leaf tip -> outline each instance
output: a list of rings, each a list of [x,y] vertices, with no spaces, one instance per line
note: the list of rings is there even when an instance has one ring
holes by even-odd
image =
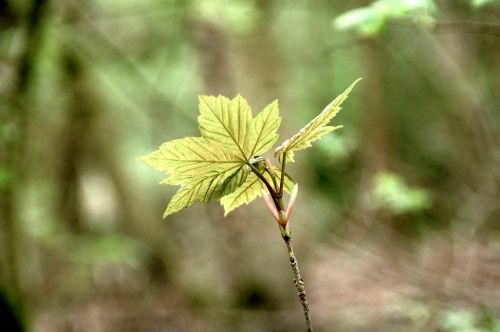
[[[173,213],[167,209],[169,208],[167,208],[164,213],[162,217],[164,219],[165,219]]]
[[[151,155],[152,153],[149,154],[137,157],[136,160],[154,168],[154,164],[151,159]]]
[[[352,90],[356,84],[364,78],[360,77],[358,78],[352,83],[350,85],[344,92],[345,93],[341,94],[347,96]]]
[[[224,217],[225,217],[231,212],[235,209],[233,208],[231,208],[231,203],[230,205],[228,199],[227,201],[227,196],[220,198],[219,202],[223,208],[224,212]]]

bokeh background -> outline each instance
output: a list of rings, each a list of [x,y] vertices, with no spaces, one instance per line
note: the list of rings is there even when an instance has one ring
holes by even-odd
[[[267,1],[263,0],[1,0],[0,5],[0,281],[2,301],[8,303],[25,331],[303,331],[304,323],[284,245],[276,225],[259,200],[224,217],[217,201],[204,207],[196,205],[162,221],[161,215],[176,188],[157,185],[163,176],[137,161],[137,157],[155,150],[164,140],[197,135],[198,94],[244,95],[255,112],[278,98],[283,121],[279,141],[293,134],[358,77],[363,77],[333,122],[345,126],[298,155],[289,172],[300,184],[299,198],[291,223],[295,247],[308,292],[316,331],[500,331],[500,142],[499,138],[500,44],[500,1],[488,0]]]

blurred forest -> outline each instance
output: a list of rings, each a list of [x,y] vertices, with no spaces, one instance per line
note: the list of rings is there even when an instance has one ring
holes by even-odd
[[[363,77],[333,122],[345,126],[300,155],[288,171],[302,186],[291,225],[317,331],[500,331],[500,0],[267,1],[263,0],[0,0],[0,297],[6,300],[26,331],[46,332],[73,331],[304,331],[304,323],[285,249],[276,226],[259,200],[224,217],[218,203],[192,207],[162,221],[162,213],[175,188],[157,185],[162,176],[136,159],[156,149],[164,141],[197,134],[198,94],[244,95],[255,112],[278,98],[283,122],[280,141],[293,134],[358,77]],[[2,322],[6,322],[7,309],[2,309]]]

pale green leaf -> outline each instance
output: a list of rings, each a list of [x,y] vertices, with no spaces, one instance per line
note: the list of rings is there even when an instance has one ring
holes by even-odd
[[[254,144],[253,126],[251,110],[246,100],[238,94],[234,99],[230,100],[228,98],[221,96],[216,97],[212,96],[201,96],[199,102],[200,116],[198,117],[199,127],[202,136],[213,141],[224,145],[226,149],[236,154],[242,159],[247,160],[251,159],[251,154]]]
[[[212,182],[210,178],[206,177],[194,179],[185,185],[181,187],[177,193],[173,196],[169,203],[163,216],[164,218],[172,214],[192,205],[197,201],[204,202],[203,198],[207,195],[204,195],[209,191],[213,192],[215,190],[210,185]]]
[[[327,125],[330,121],[341,109],[340,105],[345,101],[354,86],[360,79],[358,79],[353,83],[340,95],[336,98],[317,116],[304,127],[299,132],[289,139],[283,142],[275,151],[275,157],[281,159],[285,152],[287,156],[287,161],[294,161],[294,151],[305,149],[311,146],[311,143],[321,138],[325,134],[341,127],[341,126],[332,127]]]
[[[208,141],[204,138],[198,137],[189,137],[164,143],[159,149],[140,159],[156,169],[170,174],[162,183],[172,185],[182,185],[181,189],[173,198],[166,211],[165,216],[178,211],[183,208],[191,205],[197,201],[204,203],[213,198],[218,198],[230,193],[243,183],[246,177],[246,173],[243,168],[245,161],[224,149],[220,144]]]
[[[261,195],[261,189],[267,190],[267,189],[263,182],[254,173],[250,173],[243,184],[232,193],[221,198],[220,203],[224,208],[225,216],[235,209],[244,204],[248,204]],[[289,176],[285,176],[284,187],[285,191],[289,193],[293,190],[294,182]],[[280,170],[276,169],[275,174],[277,183],[279,184],[281,174]],[[267,173],[263,173],[263,175],[269,183],[273,183],[271,176]]]
[[[244,183],[247,177],[247,173],[241,167],[239,168],[222,172],[216,172],[202,176],[194,177],[190,181],[185,183],[173,197],[169,203],[163,217],[165,217],[192,205],[196,202],[205,203],[214,198],[216,199],[233,192]]]
[[[224,179],[218,187],[213,196],[209,197],[209,199],[213,198],[218,199],[233,192],[242,185],[248,176],[248,172],[246,172],[242,166],[227,176],[224,176]]]
[[[198,137],[188,137],[181,139],[173,140],[165,143],[157,150],[141,158],[140,159],[155,169],[161,171],[165,172],[173,176],[188,177],[201,175],[210,172],[224,171],[229,168],[238,167],[246,162],[241,158],[231,153],[224,150],[224,147],[216,143],[210,142],[204,138]],[[174,180],[170,180],[169,185]]]
[[[224,215],[226,216],[227,214],[243,204],[248,204],[256,198],[261,195],[261,188],[265,187],[261,181],[256,174],[252,173],[248,175],[248,176],[245,182],[237,189],[232,193],[221,198],[220,202],[224,209]]]
[[[166,173],[168,177],[160,183],[171,185],[177,185],[181,186],[178,192],[174,195],[167,208],[164,217],[172,214],[197,202],[205,203],[212,199],[219,199],[225,196],[230,196],[226,201],[230,199],[232,194],[239,195],[232,204],[238,206],[255,198],[252,193],[253,187],[247,185],[253,178],[247,179],[248,174],[243,167],[251,162],[253,154],[263,154],[273,147],[278,137],[277,131],[281,121],[279,114],[277,101],[273,102],[254,118],[247,101],[239,95],[231,100],[222,96],[200,96],[200,104],[199,127],[202,137],[191,137],[165,142],[158,150],[139,158],[155,169]],[[289,190],[291,180],[287,178],[285,182],[285,189]]]
[[[253,140],[255,142],[250,156],[260,155],[268,151],[276,144],[278,137],[277,131],[281,123],[281,119],[279,115],[278,102],[277,100],[267,106],[255,117],[254,122],[255,125],[254,130],[254,135]]]

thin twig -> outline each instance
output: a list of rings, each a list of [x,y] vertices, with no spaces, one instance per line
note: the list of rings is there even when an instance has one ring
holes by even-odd
[[[281,175],[279,193],[278,191],[278,196],[281,197],[283,196],[284,188],[285,171],[286,157],[286,151],[283,153],[282,160]]]
[[[269,190],[279,216],[279,223],[281,234],[286,244],[294,277],[294,283],[297,290],[300,302],[303,308],[307,329],[308,332],[313,331],[311,317],[305,289],[305,285],[299,271],[298,263],[291,244],[291,238],[287,222],[289,216],[283,217],[285,215],[283,202],[282,198],[284,189],[285,169],[286,159],[286,151],[282,157],[281,176],[279,190],[278,192],[275,191],[265,177],[260,173],[256,167],[249,162],[247,163],[255,174],[260,178]],[[277,191],[278,190],[273,172],[266,168],[273,181]]]
[[[266,170],[265,170],[270,176],[273,182],[274,187],[275,191],[279,191],[279,187],[275,176],[274,172],[270,171],[266,166]]]
[[[293,249],[291,243],[291,237],[286,237],[288,238],[284,238],[288,251],[290,262],[294,276],[294,283],[298,293],[300,302],[301,302],[303,309],[306,321],[307,331],[309,332],[313,330],[311,317],[304,283],[299,270],[298,263],[294,254]]]
[[[274,171],[274,167],[268,158],[265,162],[266,163],[265,170],[270,176],[273,182],[275,191],[279,191],[279,189],[278,184],[276,179],[276,175]]]

